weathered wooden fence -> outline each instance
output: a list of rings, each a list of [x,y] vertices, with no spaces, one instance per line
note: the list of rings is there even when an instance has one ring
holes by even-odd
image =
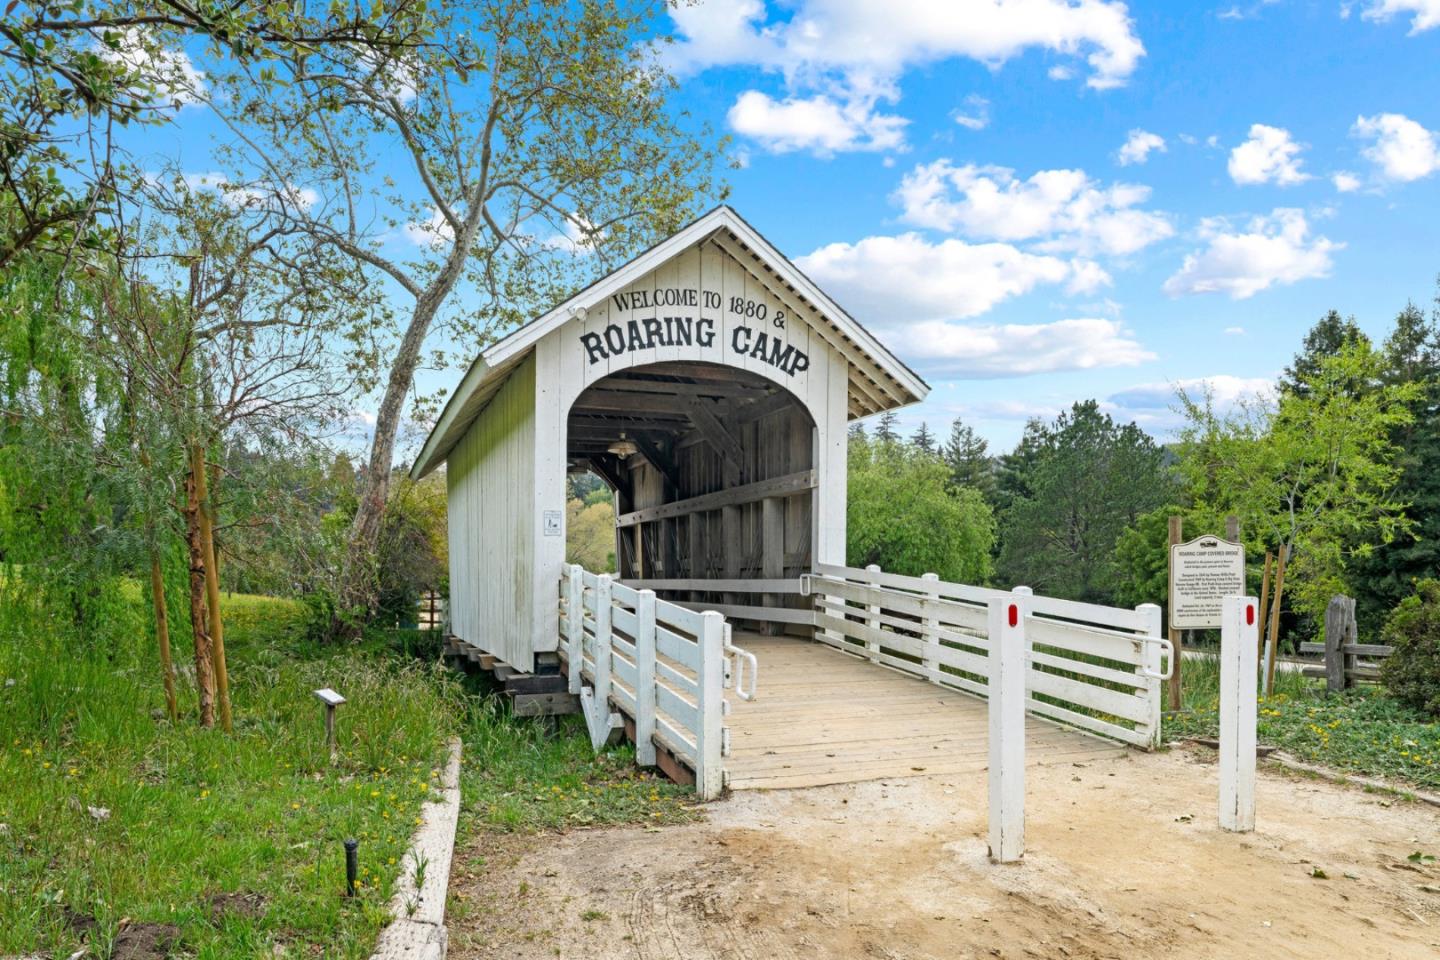
[[[1033,714],[1150,750],[1159,744],[1163,659],[1173,656],[1163,633],[1161,609],[1152,603],[1128,610],[1034,595],[1028,588],[1003,591],[941,581],[932,575],[920,578],[885,573],[874,567],[864,569],[821,565],[804,580],[815,603],[815,639],[880,664],[983,697],[990,686],[988,606],[992,600],[1014,596],[1024,597],[1026,647],[1026,709]]]
[[[1393,647],[1387,645],[1359,643],[1354,599],[1343,595],[1337,595],[1330,600],[1324,619],[1324,643],[1302,643],[1299,650],[1303,654],[1319,654],[1323,656],[1323,666],[1302,666],[1302,675],[1326,678],[1328,691],[1337,692],[1350,688],[1358,681],[1377,681],[1380,675],[1379,661],[1393,654]]]
[[[756,675],[754,657],[730,645],[730,628],[722,614],[713,611],[697,612],[656,598],[653,591],[635,589],[574,565],[566,565],[560,584],[561,631],[569,670],[570,692],[581,695],[592,737],[597,746],[617,735],[623,720],[611,711],[612,705],[633,720],[638,763],[648,766],[657,764],[657,750],[667,751],[694,771],[697,794],[711,800],[724,790],[723,758],[728,752],[724,691],[730,678],[729,657],[738,659],[734,678],[742,696],[753,696]]]

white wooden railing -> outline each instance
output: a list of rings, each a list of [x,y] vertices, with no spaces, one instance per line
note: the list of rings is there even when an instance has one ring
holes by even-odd
[[[657,748],[666,750],[693,769],[700,798],[715,799],[724,789],[723,757],[728,754],[727,705],[723,695],[731,675],[729,657],[737,657],[735,680],[741,697],[753,697],[756,678],[754,657],[730,645],[730,627],[722,614],[714,611],[697,612],[657,598],[651,589],[639,590],[567,563],[560,582],[561,634],[568,664],[570,691],[581,696],[593,742],[598,747],[615,736],[623,720],[612,708],[625,714],[634,722],[637,762],[646,767],[657,764]]]
[[[1148,749],[1159,745],[1162,663],[1170,646],[1163,636],[1160,607],[1149,604],[1126,610],[1035,595],[1026,587],[1005,591],[944,582],[932,575],[920,578],[884,573],[875,567],[860,569],[821,564],[805,581],[806,591],[815,599],[815,639],[886,666],[982,697],[987,695],[991,668],[987,604],[994,599],[1015,596],[1024,598],[1026,658],[1026,708],[1030,713]]]

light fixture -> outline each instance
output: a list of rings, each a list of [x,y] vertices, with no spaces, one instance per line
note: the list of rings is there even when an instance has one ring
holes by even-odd
[[[607,452],[614,455],[623,460],[630,456],[639,452],[636,444],[631,440],[626,438],[626,434],[622,431],[619,439],[608,446]]]

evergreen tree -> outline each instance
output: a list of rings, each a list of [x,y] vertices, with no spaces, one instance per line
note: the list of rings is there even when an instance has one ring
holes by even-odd
[[[893,411],[888,410],[882,413],[876,425],[874,437],[878,441],[885,443],[897,443],[899,438],[896,428],[897,418]]]
[[[953,421],[949,439],[943,448],[942,455],[951,471],[951,484],[957,487],[970,487],[979,490],[989,501],[993,499],[996,485],[993,466],[987,453],[988,443],[959,418]]]
[[[1410,406],[1413,420],[1394,429],[1390,439],[1400,451],[1395,460],[1401,474],[1394,495],[1410,505],[1406,512],[1415,523],[1414,536],[1402,535],[1387,543],[1381,542],[1355,559],[1348,581],[1357,602],[1357,616],[1363,636],[1375,636],[1388,613],[1414,589],[1414,581],[1435,575],[1440,568],[1440,301],[1431,321],[1412,302],[1396,317],[1395,328],[1382,346],[1385,369],[1383,378],[1387,385],[1419,384],[1420,394]]]
[[[1336,356],[1343,347],[1358,344],[1371,346],[1371,342],[1359,327],[1354,317],[1344,318],[1336,311],[1332,309],[1314,325],[1306,335],[1300,351],[1281,376],[1278,386],[1282,393],[1304,392],[1306,382],[1312,381],[1318,375],[1321,364],[1326,358]]]
[[[933,454],[937,452],[936,442],[934,437],[928,429],[928,425],[923,420],[919,427],[911,437],[911,443],[918,449],[927,454]]]
[[[1162,449],[1135,424],[1118,425],[1093,400],[1076,404],[1050,425],[1031,423],[1016,455],[1012,455],[1008,477],[1012,500],[1000,522],[1005,534],[997,566],[999,578],[1006,584],[1025,584],[1060,597],[1095,602],[1111,602],[1119,577],[1114,551],[1119,535],[1142,515],[1170,501],[1176,490],[1167,476]]]

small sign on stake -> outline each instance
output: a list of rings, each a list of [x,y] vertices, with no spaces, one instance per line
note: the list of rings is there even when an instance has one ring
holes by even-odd
[[[1174,630],[1195,629],[1216,629],[1221,628],[1223,597],[1243,595],[1245,590],[1245,557],[1243,544],[1213,536],[1204,536],[1171,546],[1170,579],[1170,628]]]

